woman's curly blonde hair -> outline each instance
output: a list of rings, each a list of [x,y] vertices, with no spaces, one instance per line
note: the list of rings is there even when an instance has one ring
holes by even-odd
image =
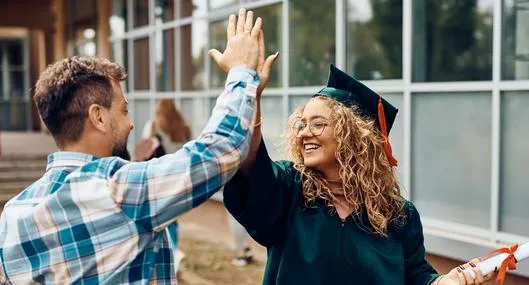
[[[321,96],[316,96],[317,100],[324,100],[326,105],[332,110],[329,125],[333,127],[337,143],[336,158],[340,166],[340,176],[346,201],[351,205],[355,216],[365,209],[371,230],[363,226],[364,230],[379,236],[386,236],[389,227],[393,222],[402,225],[404,217],[404,209],[405,201],[400,192],[400,187],[394,170],[389,163],[383,148],[383,139],[379,130],[375,125],[375,121],[361,116],[355,107],[349,108],[334,100]],[[297,138],[291,127],[286,130],[287,148],[287,154],[294,164],[294,168],[301,173],[303,180],[303,193],[305,205],[310,207],[318,199],[324,200],[327,206],[333,211],[336,199],[321,173],[304,165],[302,154],[296,142]],[[289,118],[289,127],[300,117],[306,104],[294,111]]]

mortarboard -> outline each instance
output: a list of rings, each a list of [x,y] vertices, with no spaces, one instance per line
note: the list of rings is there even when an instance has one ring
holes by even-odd
[[[388,136],[397,115],[398,109],[393,106],[379,95],[363,84],[351,76],[331,64],[327,86],[319,91],[313,96],[325,96],[333,99],[348,107],[356,106],[362,115],[370,118],[375,119],[377,127],[381,130],[382,135],[384,139],[384,148],[389,161],[391,165],[396,166],[398,161],[393,157],[391,147]]]

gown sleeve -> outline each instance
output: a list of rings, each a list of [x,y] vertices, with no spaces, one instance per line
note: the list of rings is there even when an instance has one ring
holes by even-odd
[[[257,153],[255,162],[251,170],[245,174],[239,171],[224,188],[224,202],[227,209],[235,218],[240,223],[245,227],[248,232],[257,242],[266,247],[273,246],[277,241],[283,237],[289,214],[296,200],[300,198],[299,189],[295,191],[294,171],[292,166],[292,162],[282,161],[272,161],[268,154],[263,140],[262,139]]]
[[[407,207],[407,223],[405,227],[405,233],[402,248],[403,250],[406,284],[415,285],[427,285],[432,283],[439,275],[425,259],[425,252],[423,230],[419,214],[416,208],[411,202],[407,202],[406,209]]]

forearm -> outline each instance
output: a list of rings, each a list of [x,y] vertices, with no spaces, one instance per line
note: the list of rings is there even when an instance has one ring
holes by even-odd
[[[260,94],[257,94],[257,98],[255,112],[255,124],[252,137],[250,146],[248,156],[242,165],[241,170],[246,176],[249,173],[255,162],[257,151],[258,151],[262,136],[261,128],[262,126],[262,120],[260,106]]]

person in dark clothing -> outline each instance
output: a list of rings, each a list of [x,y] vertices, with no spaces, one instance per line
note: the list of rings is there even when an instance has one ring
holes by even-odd
[[[263,285],[309,284],[479,284],[493,277],[483,275],[474,267],[479,258],[453,269],[447,275],[439,275],[425,259],[423,231],[419,213],[413,204],[403,198],[395,172],[397,161],[393,156],[388,136],[398,110],[380,96],[358,81],[331,65],[328,86],[316,93],[307,103],[296,110],[289,119],[288,140],[288,153],[291,161],[271,161],[257,123],[254,132],[250,155],[240,171],[224,188],[224,201],[228,210],[247,230],[254,239],[268,249],[268,258]]]

